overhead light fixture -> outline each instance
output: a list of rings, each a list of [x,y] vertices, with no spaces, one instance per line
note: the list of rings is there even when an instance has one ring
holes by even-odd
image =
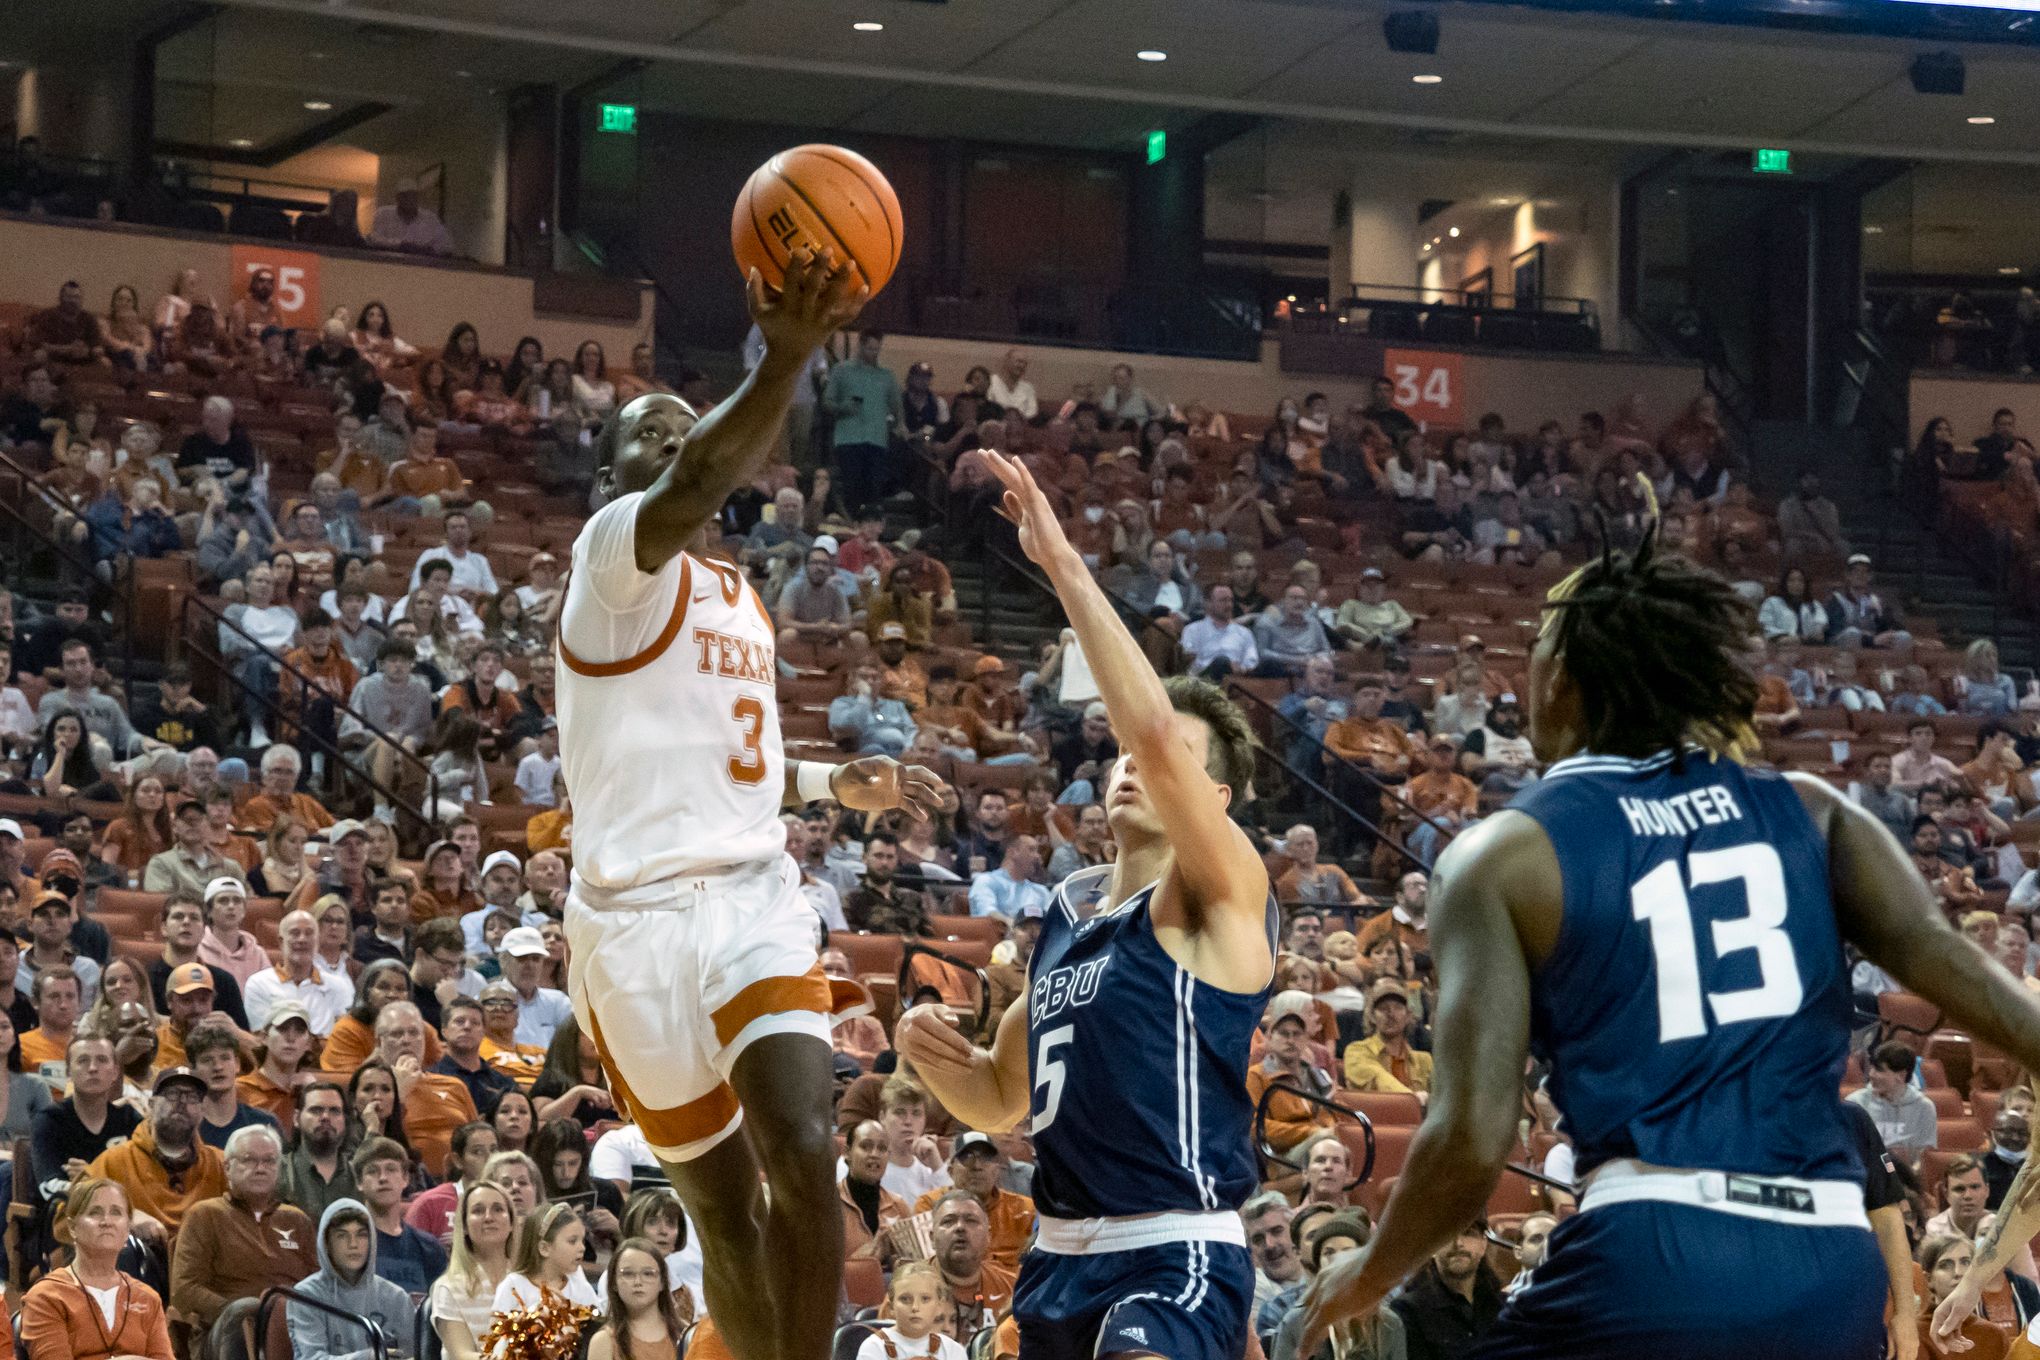
[[[245,137],[239,137],[230,139],[228,146],[238,149],[246,149],[250,148],[254,145],[253,140]]]
[[[1155,63],[1167,61],[1167,52],[1157,49],[1142,49],[1135,54],[1140,61]]]
[[[464,69],[457,69],[454,73],[457,78],[464,79],[473,79],[473,74],[470,70]]]
[[[1876,235],[1883,234],[1884,230],[1882,226],[1874,225],[1866,225],[1863,229],[1864,234],[1869,235]]]
[[[2018,275],[2022,273],[2021,267],[2017,266],[2000,266],[1997,271],[2000,275]]]
[[[884,23],[875,21],[860,21],[853,23],[853,29],[858,32],[872,33],[883,31]]]
[[[1424,85],[1433,85],[1442,83],[1444,76],[1433,73],[1423,73],[1411,76],[1413,83]]]
[[[1496,196],[1488,199],[1488,205],[1496,207],[1508,207],[1513,205],[1516,201],[1513,197],[1505,196]]]
[[[1461,229],[1455,226],[1450,228],[1447,234],[1453,238],[1458,238],[1461,234]]]
[[[307,53],[307,58],[314,61],[323,61],[328,59],[329,54],[323,51],[314,50]]]
[[[1995,124],[1995,117],[1986,115],[1967,116],[1966,121],[1969,125],[1978,126],[1986,126]]]
[[[303,102],[303,108],[308,111],[319,112],[329,111],[334,107],[330,102],[322,100],[308,100]]]

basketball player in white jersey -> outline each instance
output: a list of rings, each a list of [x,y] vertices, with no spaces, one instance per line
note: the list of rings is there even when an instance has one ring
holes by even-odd
[[[856,315],[866,295],[851,269],[802,255],[789,266],[781,291],[770,295],[755,272],[748,281],[748,305],[766,344],[764,359],[732,398],[700,421],[678,397],[650,393],[624,406],[601,432],[598,479],[610,499],[577,538],[559,627],[558,710],[564,771],[575,810],[574,875],[565,915],[575,1015],[602,1055],[616,1102],[640,1125],[703,1237],[707,1302],[739,1360],[824,1360],[833,1332],[842,1253],[831,1119],[831,989],[817,963],[817,917],[804,901],[778,818],[782,804],[832,798],[865,811],[905,805],[923,816],[941,790],[931,774],[880,757],[838,766],[784,762],[778,724],[774,630],[764,605],[738,568],[691,551],[731,493],[767,465],[807,356]]]

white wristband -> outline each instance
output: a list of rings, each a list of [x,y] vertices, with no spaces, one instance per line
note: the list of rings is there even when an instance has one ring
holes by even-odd
[[[830,781],[836,765],[819,762],[800,761],[796,765],[796,791],[804,802],[833,801],[834,796]]]

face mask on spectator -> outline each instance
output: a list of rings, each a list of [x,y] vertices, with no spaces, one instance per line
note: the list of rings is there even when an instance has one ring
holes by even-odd
[[[1086,506],[1083,511],[1086,523],[1095,524],[1101,522],[1104,516],[1104,506]]]

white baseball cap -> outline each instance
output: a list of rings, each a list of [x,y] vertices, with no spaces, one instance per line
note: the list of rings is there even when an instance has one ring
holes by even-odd
[[[19,823],[13,819],[0,818],[0,835],[10,835],[19,840],[25,840],[26,838]]]
[[[237,893],[245,899],[249,890],[241,880],[227,876],[213,878],[207,884],[204,891],[204,900],[208,905],[216,898],[228,892]]]
[[[526,926],[520,926],[506,933],[497,949],[498,954],[514,957],[545,956],[548,951],[543,937],[537,929]]]
[[[522,864],[513,852],[506,850],[497,850],[489,855],[482,861],[481,872],[484,876],[500,865],[507,865],[522,874]]]

